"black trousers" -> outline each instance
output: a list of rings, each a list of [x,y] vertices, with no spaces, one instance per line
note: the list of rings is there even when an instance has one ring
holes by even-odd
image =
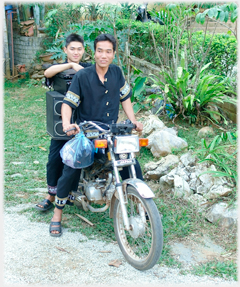
[[[74,183],[76,178],[78,178],[79,180],[81,169],[74,169],[66,165],[64,165],[62,176],[59,179],[57,185],[57,193],[55,205],[58,209],[63,209],[66,203],[68,204],[68,202],[72,200],[71,193],[70,195],[71,189],[71,187]],[[139,179],[143,180],[143,178],[141,168],[139,163],[136,159],[135,170],[136,168],[136,175]],[[120,173],[122,180],[129,178],[129,174],[128,167],[124,167],[120,172]]]
[[[57,193],[57,184],[59,179],[62,175],[63,170],[64,166],[62,159],[60,155],[60,151],[61,149],[68,140],[57,140],[51,139],[50,147],[49,150],[48,161],[46,166],[47,168],[47,177],[48,193],[54,197]],[[79,177],[75,177],[72,182],[71,191],[77,191],[79,179]]]

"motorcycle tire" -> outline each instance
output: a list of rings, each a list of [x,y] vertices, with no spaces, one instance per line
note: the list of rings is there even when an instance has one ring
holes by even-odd
[[[128,200],[127,207],[127,212],[132,230],[128,231],[125,230],[122,215],[121,205],[118,199],[116,199],[114,207],[114,229],[116,238],[119,246],[127,262],[135,268],[142,271],[152,268],[158,261],[162,252],[163,242],[163,232],[161,218],[158,210],[152,198],[142,198],[134,187],[128,185],[127,190],[127,196]]]

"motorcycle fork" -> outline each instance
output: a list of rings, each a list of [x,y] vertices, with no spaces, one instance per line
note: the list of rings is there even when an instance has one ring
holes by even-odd
[[[115,176],[116,184],[116,188],[118,195],[122,213],[125,230],[129,231],[131,228],[129,221],[129,219],[127,213],[127,206],[126,208],[127,200],[127,194],[125,189],[125,195],[124,193],[122,184],[120,180],[119,173],[117,166],[115,164],[115,157],[111,147],[109,150],[111,157],[111,159],[113,164],[113,168]]]
[[[129,168],[129,172],[132,178],[137,178],[136,175],[136,171],[134,165],[129,165],[131,166],[127,168]],[[131,153],[130,155],[130,159],[131,157],[133,160],[134,156],[134,153]]]

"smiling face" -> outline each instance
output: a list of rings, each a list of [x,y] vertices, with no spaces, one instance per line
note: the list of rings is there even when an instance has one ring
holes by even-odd
[[[109,41],[98,41],[96,45],[95,56],[96,66],[100,67],[101,68],[105,68],[109,66],[112,62],[114,58],[115,54],[115,52],[113,49],[113,44]]]
[[[71,41],[67,47],[64,47],[64,51],[67,55],[68,62],[70,62],[79,63],[82,58],[82,57],[84,53],[84,48],[82,43],[77,41]]]

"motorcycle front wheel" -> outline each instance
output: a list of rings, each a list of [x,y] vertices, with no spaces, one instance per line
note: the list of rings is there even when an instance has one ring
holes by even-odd
[[[114,207],[114,229],[116,238],[119,246],[125,258],[131,266],[139,270],[147,270],[153,267],[159,259],[162,251],[163,243],[163,234],[161,218],[153,199],[141,197],[135,188],[131,186],[127,186],[127,194],[128,202],[126,207],[131,229],[130,231],[125,231],[120,202],[116,199]]]

